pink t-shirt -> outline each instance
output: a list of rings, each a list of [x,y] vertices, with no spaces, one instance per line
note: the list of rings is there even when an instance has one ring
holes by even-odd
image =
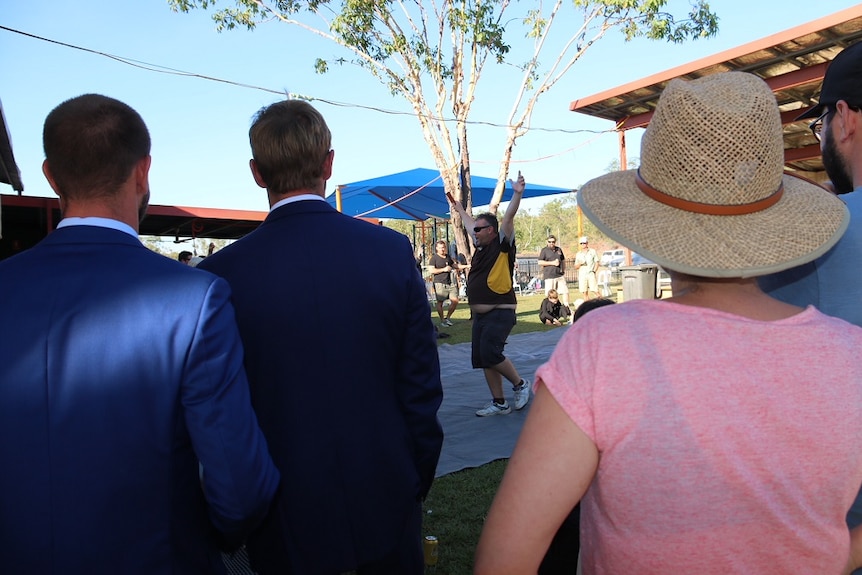
[[[600,454],[597,475],[582,501],[581,537],[584,574],[840,573],[848,557],[849,535],[844,518],[862,482],[862,329],[809,308],[792,318],[770,322],[757,321],[718,311],[659,301],[638,300],[591,311],[565,334],[547,363],[537,370],[536,385],[544,384],[569,416],[596,444]]]

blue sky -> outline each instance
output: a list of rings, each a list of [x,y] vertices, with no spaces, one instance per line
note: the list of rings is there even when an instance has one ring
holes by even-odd
[[[283,90],[347,105],[339,106],[313,101],[332,129],[335,166],[330,187],[419,167],[434,167],[416,119],[408,114],[394,115],[365,109],[371,107],[408,113],[408,107],[367,74],[350,67],[335,67],[326,76],[313,73],[314,58],[342,55],[338,47],[297,28],[273,21],[253,31],[217,32],[208,12],[172,13],[165,0],[43,0],[31,3],[6,1],[0,15],[0,25],[51,39],[142,62],[279,91]],[[63,100],[87,92],[102,93],[123,100],[141,113],[151,132],[153,161],[150,178],[153,203],[255,210],[267,210],[265,192],[254,185],[248,170],[247,130],[254,111],[280,98],[272,93],[194,78],[158,73],[93,54],[0,30],[0,65],[3,72],[0,94],[27,196],[53,196],[41,173],[41,127],[47,113]],[[568,111],[569,102],[854,6],[854,2],[831,0],[801,3],[768,1],[715,0],[710,4],[721,20],[719,36],[679,46],[641,40],[625,43],[616,31],[597,43],[555,88],[539,100],[532,126],[560,131],[534,131],[517,141],[512,172],[522,170],[528,182],[573,188],[604,172],[617,155],[617,138],[610,123]],[[473,107],[472,120],[504,124],[519,80],[503,68],[485,71],[488,75]],[[473,173],[493,177],[497,174],[505,134],[502,128],[474,126],[469,129]],[[629,157],[638,156],[639,130],[628,135]],[[506,39],[516,48],[524,42],[517,25]],[[676,12],[684,12],[687,2],[671,1]],[[532,6],[529,1],[514,5],[513,14]]]

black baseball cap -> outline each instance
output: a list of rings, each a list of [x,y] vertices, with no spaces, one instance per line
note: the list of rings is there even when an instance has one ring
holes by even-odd
[[[844,100],[854,105],[862,105],[862,42],[858,42],[842,50],[830,63],[824,77],[818,104],[796,118],[796,120],[819,117],[822,113],[825,106],[832,106],[840,100]]]

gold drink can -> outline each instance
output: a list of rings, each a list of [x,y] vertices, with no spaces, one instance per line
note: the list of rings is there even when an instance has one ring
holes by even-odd
[[[437,564],[438,560],[438,539],[434,536],[426,536],[423,541],[424,561],[426,566],[433,566]]]

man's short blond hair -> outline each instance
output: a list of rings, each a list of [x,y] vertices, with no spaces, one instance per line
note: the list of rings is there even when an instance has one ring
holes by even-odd
[[[252,155],[258,171],[270,193],[283,194],[297,190],[317,188],[323,175],[323,166],[331,146],[331,134],[321,114],[307,102],[300,100],[286,100],[263,108],[256,114],[249,132]]]

